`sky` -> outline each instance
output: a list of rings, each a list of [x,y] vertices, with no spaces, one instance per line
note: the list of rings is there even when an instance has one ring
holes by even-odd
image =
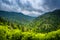
[[[22,12],[23,14],[36,17],[45,13],[46,12],[52,11],[56,9],[60,9],[60,0],[0,0],[0,10],[12,12]]]

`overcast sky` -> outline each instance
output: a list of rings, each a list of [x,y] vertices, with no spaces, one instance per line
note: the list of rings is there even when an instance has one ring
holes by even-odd
[[[0,10],[8,11],[13,12],[21,12],[26,15],[33,16],[38,16],[46,12],[51,11],[55,9],[60,9],[60,0],[0,0]]]

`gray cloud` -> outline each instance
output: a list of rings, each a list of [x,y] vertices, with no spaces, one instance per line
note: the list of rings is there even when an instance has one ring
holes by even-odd
[[[17,12],[21,12],[26,15],[33,16],[38,16],[46,12],[56,9],[60,9],[60,0],[0,0],[0,10],[11,11]]]
[[[60,0],[45,0],[45,4],[43,5],[46,5],[49,9],[50,10],[56,9],[60,9]]]

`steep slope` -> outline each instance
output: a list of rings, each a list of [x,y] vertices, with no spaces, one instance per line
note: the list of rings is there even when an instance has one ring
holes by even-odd
[[[0,17],[4,17],[5,19],[10,21],[13,22],[24,24],[28,23],[34,19],[34,17],[32,17],[25,15],[21,13],[11,12],[4,11],[0,11]]]
[[[53,31],[59,29],[60,29],[60,10],[54,10],[56,11],[46,13],[40,16],[35,19],[32,26],[34,25],[35,29],[35,31],[40,32],[48,32]]]

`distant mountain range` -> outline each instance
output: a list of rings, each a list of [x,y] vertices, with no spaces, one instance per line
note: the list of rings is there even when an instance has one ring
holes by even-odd
[[[10,21],[13,22],[20,23],[21,24],[25,24],[31,22],[35,17],[28,16],[23,14],[23,13],[11,12],[4,11],[0,11],[0,17],[4,17],[5,19]]]

